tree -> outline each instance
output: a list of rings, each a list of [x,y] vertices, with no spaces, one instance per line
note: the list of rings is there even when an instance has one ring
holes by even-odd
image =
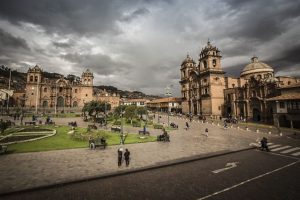
[[[87,103],[86,102],[82,110],[85,116],[86,111],[90,117],[93,117],[94,122],[96,117],[98,114],[102,112],[102,113],[106,114],[105,111],[109,111],[111,109],[111,105],[109,103],[98,101],[94,101],[94,100]]]
[[[132,120],[135,116],[136,118],[136,111],[137,107],[134,105],[130,105],[129,107],[128,105],[125,109],[125,112],[124,117],[131,120],[131,124],[132,124]]]
[[[140,114],[140,118],[142,119],[142,115],[148,114],[148,112],[146,108],[144,107],[137,107],[136,111],[139,116]]]
[[[119,105],[119,106],[115,108],[114,113],[115,116],[117,117],[121,116],[121,112],[124,112],[127,106],[125,105]]]

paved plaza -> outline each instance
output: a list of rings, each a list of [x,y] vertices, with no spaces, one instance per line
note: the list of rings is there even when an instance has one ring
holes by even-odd
[[[249,148],[249,144],[266,135],[266,133],[258,133],[235,128],[230,128],[226,130],[220,126],[194,121],[190,123],[191,128],[187,130],[184,129],[186,120],[174,117],[170,117],[170,121],[174,122],[179,125],[179,129],[170,132],[170,136],[171,142],[154,142],[135,144],[126,144],[121,146],[129,149],[131,153],[131,162],[129,167],[125,167],[125,163],[120,167],[117,166],[117,150],[121,145],[110,146],[104,150],[100,149],[92,150],[85,148],[65,150],[60,150],[30,153],[9,154],[0,156],[0,178],[1,182],[0,189],[0,194],[27,189],[56,184],[104,176],[104,175],[120,173],[149,167],[162,165],[167,163],[198,156],[203,157],[210,155],[216,155],[227,152],[236,151]],[[79,126],[87,127],[87,123],[80,121],[80,118],[67,118],[55,119],[56,124],[62,124],[66,126],[67,122],[76,120]],[[133,128],[125,126],[125,132],[136,132],[141,128]],[[161,134],[161,130],[148,129],[152,135]],[[162,115],[161,122],[167,124],[167,117]],[[280,137],[276,134],[271,135],[267,134],[269,139]],[[206,127],[209,131],[209,137],[203,134]]]

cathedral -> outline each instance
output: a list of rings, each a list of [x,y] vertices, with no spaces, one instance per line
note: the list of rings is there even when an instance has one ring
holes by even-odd
[[[26,98],[25,107],[36,108],[50,109],[55,108],[62,110],[66,108],[82,108],[84,104],[93,100],[97,100],[102,101],[109,102],[113,108],[118,106],[120,97],[116,94],[110,94],[104,91],[100,91],[93,87],[93,83],[94,77],[92,72],[88,69],[82,73],[80,80],[72,79],[67,79],[61,75],[60,77],[45,77],[45,75],[40,67],[36,65],[35,67],[29,69],[27,73],[27,79],[24,97]]]
[[[221,61],[222,55],[219,49],[208,41],[206,46],[202,49],[199,55],[199,59],[197,64],[189,55],[183,60],[180,70],[181,74],[181,79],[182,109],[183,113],[189,113],[193,115],[203,116],[215,118],[224,117],[234,117],[238,119],[243,119],[270,123],[274,123],[274,116],[277,112],[277,104],[281,103],[275,98],[283,95],[284,91],[288,91],[284,88],[294,88],[292,92],[290,89],[288,93],[295,94],[299,99],[300,95],[300,78],[281,76],[275,77],[273,68],[267,64],[261,61],[255,56],[251,58],[251,62],[242,69],[239,77],[234,77],[226,76],[222,68]],[[280,102],[289,105],[296,104],[297,109],[300,108],[300,100],[296,99],[284,99],[291,102]],[[300,113],[296,116],[298,121]]]

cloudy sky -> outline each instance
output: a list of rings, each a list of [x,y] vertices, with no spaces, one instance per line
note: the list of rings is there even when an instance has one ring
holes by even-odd
[[[87,0],[0,0],[0,63],[20,71],[27,71],[28,67],[38,64],[46,71],[61,73],[65,75],[72,74],[80,76],[83,70],[88,68],[94,73],[96,85],[112,85],[121,89],[142,91],[148,94],[163,94],[167,85],[173,85],[172,91],[175,97],[179,95],[180,64],[188,52],[197,62],[201,48],[205,46],[208,39],[222,51],[222,65],[227,74],[238,75],[254,54],[261,60],[275,68],[277,75],[300,75],[300,1],[270,0],[263,1],[259,0],[187,0]]]

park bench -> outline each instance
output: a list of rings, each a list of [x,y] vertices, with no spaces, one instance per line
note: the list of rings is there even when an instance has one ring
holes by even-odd
[[[104,149],[106,148],[107,144],[105,140],[106,139],[97,138],[95,139],[90,139],[89,142],[89,148],[92,149],[96,149],[96,147],[102,147]]]
[[[140,130],[139,129],[138,134],[149,135],[150,135],[150,132],[148,131]]]
[[[7,151],[7,146],[4,146],[0,145],[0,154],[5,154]]]
[[[68,126],[77,127],[77,122],[75,121],[73,122],[68,122]]]
[[[45,125],[55,125],[55,122],[51,121],[47,122],[46,120]]]
[[[97,126],[94,124],[90,124],[89,126],[88,124],[88,129],[92,129],[97,130]]]
[[[29,121],[24,123],[26,124],[24,125],[36,125],[36,122],[34,121]]]
[[[121,132],[121,128],[119,127],[111,127],[111,131],[117,132]]]

